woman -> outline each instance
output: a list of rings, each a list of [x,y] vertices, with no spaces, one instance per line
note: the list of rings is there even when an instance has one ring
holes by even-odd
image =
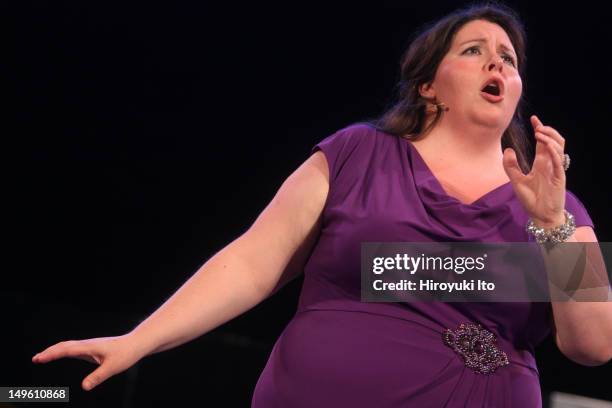
[[[318,142],[311,155],[286,181],[249,230],[210,259],[165,304],[127,335],[57,343],[34,357],[33,362],[44,363],[63,357],[76,357],[101,365],[82,381],[87,391],[148,355],[175,347],[207,332],[258,304],[303,270],[305,277],[297,312],[276,343],[253,395],[253,407],[440,407],[444,406],[541,407],[539,380],[532,349],[554,329],[558,348],[571,359],[585,365],[603,364],[612,356],[612,309],[609,303],[450,303],[360,303],[360,243],[366,241],[428,241],[523,242],[535,239],[524,227],[530,219],[547,233],[568,222],[564,210],[573,215],[576,228],[564,241],[596,241],[590,217],[576,196],[565,189],[564,138],[533,115],[530,120],[537,141],[532,167],[520,113],[525,57],[524,31],[517,17],[505,7],[484,5],[458,11],[442,19],[415,38],[403,59],[399,101],[375,124],[353,124]],[[495,336],[500,358],[485,366],[470,365],[443,337],[450,330],[457,334],[460,324],[477,323]]]

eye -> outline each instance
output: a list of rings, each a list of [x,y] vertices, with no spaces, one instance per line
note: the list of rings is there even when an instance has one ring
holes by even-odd
[[[480,53],[479,48],[478,46],[473,46],[464,51],[464,54],[468,53],[468,51],[474,50],[478,50]]]
[[[504,53],[502,57],[514,67],[516,66],[515,63],[514,58],[510,55],[506,53]],[[472,50],[478,50],[479,54],[480,53],[480,49],[479,46],[473,46],[465,50],[463,54],[465,54]]]
[[[513,57],[508,54],[504,54],[503,56],[507,58],[507,59],[511,64],[514,68],[516,65]]]

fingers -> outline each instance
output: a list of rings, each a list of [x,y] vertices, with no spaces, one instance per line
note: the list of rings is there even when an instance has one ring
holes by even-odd
[[[558,131],[551,127],[542,125],[537,127],[536,130],[537,131],[541,132],[551,137],[560,145],[563,150],[565,146],[565,139],[560,135]]]
[[[64,341],[51,346],[40,353],[36,354],[32,359],[32,362],[37,363],[45,363],[66,357],[77,358],[98,364],[100,360],[90,355],[90,350],[79,341],[70,340],[68,341]]]
[[[542,143],[538,143],[538,138],[536,133],[536,141],[535,152],[536,156],[537,156],[541,155],[544,149],[544,145]],[[531,118],[531,123],[534,129],[535,130],[539,125],[540,127],[541,123],[538,118],[534,115],[532,115]]]
[[[553,172],[555,177],[562,180],[565,175],[565,171],[563,167],[562,156],[563,158],[563,151],[560,145],[551,137],[543,134],[539,132],[536,132],[536,139],[538,140],[538,144],[542,144],[545,145],[547,151],[552,160],[553,164]]]
[[[49,347],[43,351],[37,354],[33,357],[32,361],[38,363],[44,363],[68,356],[69,347],[73,345],[73,341],[62,341],[64,342],[57,343]]]
[[[536,140],[545,144],[552,146],[558,156],[562,156],[564,154],[563,147],[554,139],[550,136],[542,133],[540,132],[536,132],[535,134]]]
[[[547,144],[548,149],[553,162],[553,168],[554,176],[559,179],[563,179],[565,176],[565,170],[563,167],[563,163],[561,159],[561,155],[559,154],[557,149],[554,145],[555,142],[549,141]]]
[[[95,363],[101,364],[101,365],[83,380],[82,384],[82,388],[87,391],[91,390],[114,374],[113,370],[107,360],[102,364],[102,360],[94,354],[91,346],[87,346],[87,341],[77,341],[71,340],[61,342],[51,346],[40,353],[33,356],[32,361],[36,363],[45,363],[66,357],[78,358]]]
[[[109,337],[81,340],[71,340],[58,343],[46,349],[32,358],[32,362],[44,363],[65,357],[70,357],[77,358],[99,364],[97,368],[82,381],[82,388],[87,391],[95,387],[110,377],[124,370],[134,364],[140,358],[140,354],[134,352],[132,345],[134,344],[127,340],[125,336],[120,336],[116,337]]]
[[[549,126],[544,126],[543,124],[536,115],[531,115],[531,122],[535,132],[540,132],[553,138],[561,147],[562,152],[565,147],[565,139],[561,136],[559,132],[553,128]]]
[[[517,182],[521,180],[525,176],[522,171],[518,162],[515,151],[511,148],[506,148],[503,153],[503,161],[504,169],[506,172],[512,183]]]
[[[548,126],[544,126],[543,124],[536,115],[531,115],[531,122],[535,132],[535,137],[537,142],[536,149],[536,153],[540,151],[539,146],[544,145],[552,160],[553,164],[553,170],[555,177],[562,179],[565,175],[565,171],[563,167],[563,159],[565,143],[565,139],[553,128]]]

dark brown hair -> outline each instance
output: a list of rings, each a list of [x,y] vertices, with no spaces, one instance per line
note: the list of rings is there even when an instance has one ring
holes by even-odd
[[[400,67],[400,79],[396,86],[397,95],[392,104],[380,117],[362,122],[367,123],[384,132],[413,140],[432,129],[441,118],[443,110],[438,108],[432,121],[426,128],[426,110],[432,103],[420,95],[419,90],[420,86],[433,80],[439,64],[450,48],[454,36],[462,26],[473,20],[485,20],[496,24],[503,28],[509,37],[516,52],[518,72],[524,83],[526,69],[526,33],[522,22],[514,10],[498,2],[474,3],[451,13],[434,23],[426,24],[422,30],[413,34],[409,46],[402,55]],[[516,153],[518,162],[523,172],[528,173],[531,167],[532,157],[532,146],[523,126],[524,91],[519,101],[513,117],[502,137],[502,150],[508,147],[513,148]]]

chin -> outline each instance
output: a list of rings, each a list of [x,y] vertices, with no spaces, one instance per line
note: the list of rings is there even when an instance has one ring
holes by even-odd
[[[498,113],[492,113],[487,115],[485,114],[480,114],[476,116],[471,118],[471,122],[478,125],[488,127],[492,129],[504,129],[509,125],[508,119],[504,116],[502,116]]]

